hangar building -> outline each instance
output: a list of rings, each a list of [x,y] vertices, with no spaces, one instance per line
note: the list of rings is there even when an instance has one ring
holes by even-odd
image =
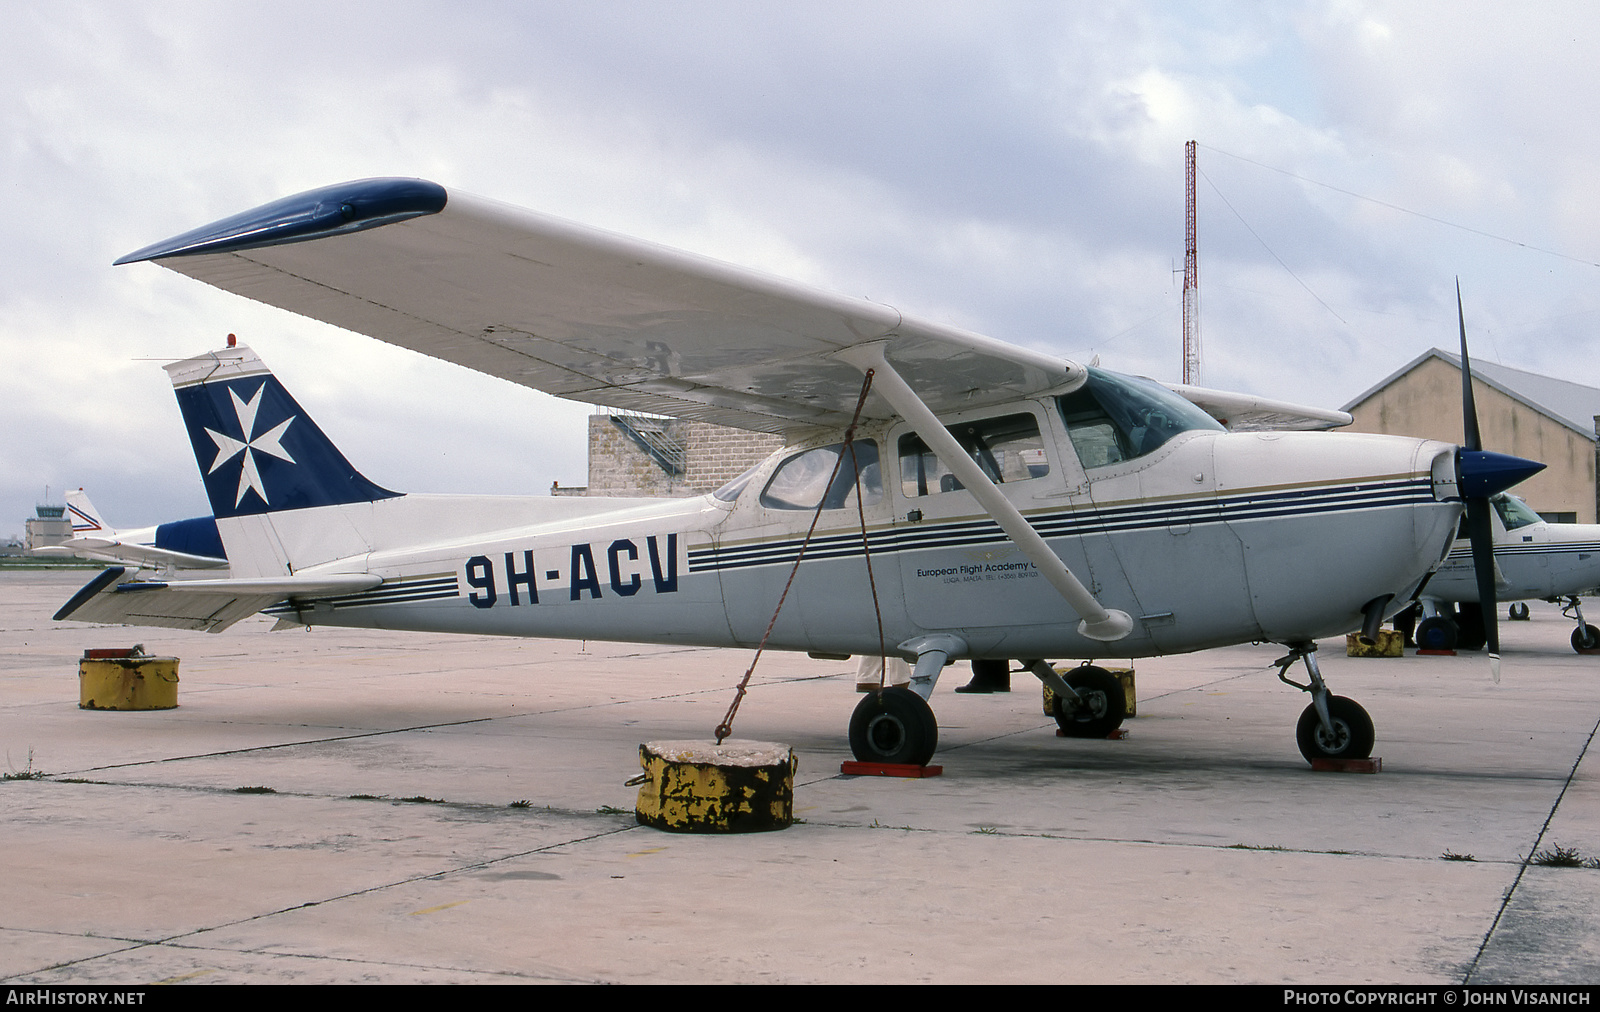
[[[1600,389],[1474,359],[1474,395],[1484,449],[1541,461],[1548,467],[1512,490],[1548,521],[1596,524],[1600,489],[1596,483],[1597,418],[1600,414]],[[1344,431],[1405,435],[1459,442],[1462,438],[1460,357],[1436,348],[1427,351],[1343,407],[1355,420]]]

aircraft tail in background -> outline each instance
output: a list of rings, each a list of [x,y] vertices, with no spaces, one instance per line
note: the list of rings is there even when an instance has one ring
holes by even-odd
[[[37,555],[69,556],[147,569],[222,569],[228,566],[215,521],[210,517],[198,517],[139,529],[118,529],[106,522],[82,488],[66,493],[66,512],[72,527],[72,536],[59,545],[35,549]]]
[[[103,519],[92,503],[84,490],[80,488],[66,493],[67,514],[74,537],[78,537],[102,534],[113,530]]]

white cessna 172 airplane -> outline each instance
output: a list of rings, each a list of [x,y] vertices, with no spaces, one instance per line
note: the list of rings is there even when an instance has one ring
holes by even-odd
[[[82,488],[66,493],[66,511],[73,535],[61,544],[34,548],[33,555],[68,556],[169,572],[177,569],[226,570],[228,564],[214,518],[200,517],[136,529],[115,529],[106,523]]]
[[[1547,600],[1562,604],[1563,612],[1577,621],[1571,640],[1575,651],[1600,649],[1600,630],[1584,621],[1579,596],[1600,587],[1600,525],[1546,522],[1521,499],[1503,491],[1490,497],[1494,535],[1495,599],[1501,601]],[[1424,614],[1416,629],[1417,643],[1426,649],[1482,649],[1486,636],[1469,542],[1462,537],[1424,587],[1419,597]],[[1512,605],[1513,611],[1526,616],[1526,604]]]
[[[911,686],[867,693],[850,720],[851,749],[864,762],[927,763],[938,729],[927,700],[952,659],[1019,659],[1057,692],[1060,725],[1071,734],[1104,736],[1123,720],[1122,692],[1108,672],[1085,663],[1063,681],[1044,658],[1138,657],[1263,640],[1287,645],[1278,676],[1312,694],[1296,735],[1307,758],[1368,756],[1374,725],[1358,703],[1328,693],[1315,662],[1315,639],[1361,627],[1372,636],[1446,554],[1460,515],[1543,465],[1465,447],[1414,438],[1299,431],[1235,431],[1255,423],[1324,428],[1348,416],[1198,389],[1170,389],[717,262],[407,179],[366,179],[295,195],[134,252],[117,263],[149,260],[230,291],[551,393],[583,401],[787,434],[788,446],[716,492],[683,500],[402,496],[361,476],[249,350],[234,348],[168,365],[232,569],[229,580],[143,581],[111,568],[77,594],[56,618],[217,630],[260,610],[297,624],[737,646],[902,657],[915,663]],[[1284,677],[1297,658],[1307,664],[1307,685]]]

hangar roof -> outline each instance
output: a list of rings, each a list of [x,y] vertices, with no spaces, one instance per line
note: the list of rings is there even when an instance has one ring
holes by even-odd
[[[1597,438],[1594,416],[1600,413],[1600,389],[1476,359],[1473,363],[1474,376],[1489,386],[1545,415],[1592,440]],[[1434,347],[1422,354],[1343,406],[1342,410],[1349,412],[1429,359],[1437,357],[1459,371],[1460,356]]]

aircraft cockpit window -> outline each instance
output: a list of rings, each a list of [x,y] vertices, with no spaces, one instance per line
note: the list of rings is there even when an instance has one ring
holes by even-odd
[[[1492,497],[1491,501],[1503,524],[1508,531],[1533,524],[1542,522],[1542,518],[1521,500],[1508,494],[1502,493]]]
[[[1222,425],[1191,402],[1151,380],[1120,375],[1091,367],[1084,386],[1057,399],[1071,440],[1086,471],[1149,454],[1179,433],[1194,430],[1224,431]]]
[[[947,427],[949,432],[989,479],[997,484],[1022,481],[1048,474],[1049,469],[1036,417],[1029,412],[979,420],[961,422]],[[898,445],[903,495],[910,498],[963,488],[962,484],[915,433],[902,436]]]
[[[839,460],[845,444],[835,444],[806,451],[789,458],[779,465],[763,491],[759,501],[764,507],[787,510],[813,510],[821,503],[824,509],[855,508],[856,475],[852,465],[852,456],[860,472],[860,484],[866,506],[882,500],[883,488],[878,449],[875,440],[855,440],[852,453],[847,451]]]
[[[713,497],[724,502],[734,502],[766,461],[760,461],[711,493]]]

